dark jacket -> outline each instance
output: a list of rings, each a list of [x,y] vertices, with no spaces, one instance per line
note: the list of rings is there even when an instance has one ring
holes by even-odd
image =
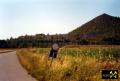
[[[57,56],[57,52],[59,51],[52,49],[51,50],[49,56],[50,57],[56,58]]]

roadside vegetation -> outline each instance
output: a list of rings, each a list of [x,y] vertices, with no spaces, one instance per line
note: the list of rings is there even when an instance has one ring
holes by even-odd
[[[74,47],[70,48],[71,47],[64,47],[59,49],[58,56],[57,58],[52,60],[47,58],[50,50],[50,48],[33,48],[19,49],[17,52],[18,57],[22,65],[28,72],[28,73],[34,77],[39,81],[112,81],[110,80],[105,80],[101,79],[101,70],[104,69],[110,69],[119,70],[120,68],[120,50],[120,46],[82,46],[78,47]],[[114,80],[115,81],[120,81],[120,73],[118,79]],[[52,61],[52,65],[51,63]]]

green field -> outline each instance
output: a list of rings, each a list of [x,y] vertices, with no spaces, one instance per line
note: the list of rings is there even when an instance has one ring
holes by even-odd
[[[71,47],[67,46],[69,47],[64,47],[59,49],[58,56],[57,58],[52,61],[52,65],[51,63],[51,59],[48,59],[48,55],[50,50],[50,48],[33,48],[19,49],[17,52],[18,57],[20,61],[23,66],[28,72],[28,73],[34,77],[39,81],[112,81],[114,80],[107,80],[101,79],[101,70],[103,69],[107,69],[120,70],[120,50],[120,46],[85,46]],[[119,73],[119,78],[115,80],[114,81],[120,81],[120,75]]]

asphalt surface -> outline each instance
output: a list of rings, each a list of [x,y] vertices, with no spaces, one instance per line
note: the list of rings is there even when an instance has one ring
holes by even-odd
[[[3,53],[0,53],[0,81],[37,81],[35,79],[30,76],[27,72],[20,64],[15,51],[11,52]]]

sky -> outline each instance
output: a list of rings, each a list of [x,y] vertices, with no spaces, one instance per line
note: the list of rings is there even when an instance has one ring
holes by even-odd
[[[0,0],[0,39],[6,39],[11,37],[15,38],[22,35],[33,35],[42,33],[47,34],[64,34],[69,32],[84,24],[89,21],[95,17],[104,13],[106,13],[113,16],[120,16],[120,0]]]

